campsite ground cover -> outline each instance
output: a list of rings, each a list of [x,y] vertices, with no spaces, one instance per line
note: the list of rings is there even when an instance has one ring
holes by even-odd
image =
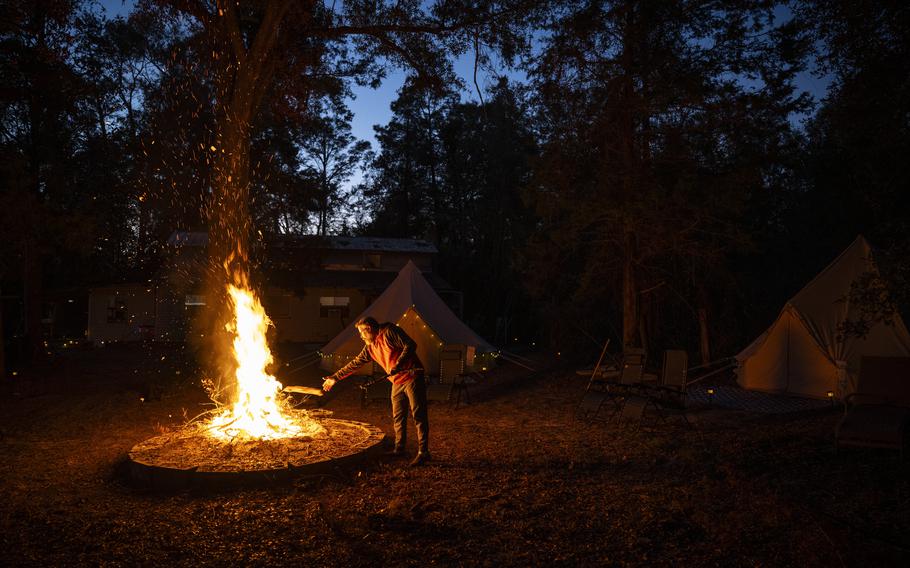
[[[493,373],[494,388],[476,388],[473,404],[456,409],[431,404],[433,463],[411,470],[404,462],[382,459],[331,477],[303,477],[286,486],[207,493],[155,494],[130,486],[125,473],[125,455],[134,444],[178,425],[208,407],[191,365],[176,351],[117,348],[62,353],[42,368],[18,376],[0,390],[0,561],[5,565],[185,565],[286,564],[342,566],[407,565],[629,565],[806,566],[905,565],[910,558],[910,465],[895,453],[864,450],[835,453],[832,441],[838,410],[786,415],[762,415],[705,408],[694,411],[695,430],[646,420],[642,430],[578,422],[572,413],[585,385],[572,371],[556,368],[534,375],[508,364]],[[346,384],[326,406],[338,417],[371,422],[391,433],[387,405],[374,403],[361,410],[354,388]],[[162,400],[139,402],[149,382],[164,386]]]

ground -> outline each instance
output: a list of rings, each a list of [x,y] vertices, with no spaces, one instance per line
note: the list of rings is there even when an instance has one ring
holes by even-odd
[[[4,566],[131,565],[300,565],[325,566],[434,565],[495,566],[503,565],[906,566],[910,557],[910,465],[895,452],[868,450],[833,451],[833,430],[840,413],[836,408],[778,416],[700,408],[692,411],[693,429],[673,418],[667,425],[647,416],[640,429],[577,420],[574,411],[584,389],[584,379],[540,355],[537,373],[506,363],[489,376],[491,387],[475,384],[472,403],[458,408],[431,402],[432,463],[414,469],[406,461],[382,458],[327,476],[298,477],[286,485],[217,491],[154,492],[131,485],[125,460],[132,445],[176,427],[208,407],[193,366],[177,351],[156,347],[108,347],[100,349],[59,351],[49,361],[8,381],[0,390],[0,561]],[[336,417],[373,423],[391,435],[388,405],[376,401],[361,409],[357,391],[349,381],[325,405]]]

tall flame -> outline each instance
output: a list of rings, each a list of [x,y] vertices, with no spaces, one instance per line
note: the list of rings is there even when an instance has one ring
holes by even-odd
[[[231,406],[212,419],[208,429],[214,437],[227,439],[238,438],[275,439],[317,434],[323,431],[323,427],[313,420],[296,420],[283,412],[280,397],[281,383],[265,370],[274,361],[266,340],[266,333],[270,322],[259,300],[251,290],[229,284],[227,288],[233,309],[233,321],[226,325],[226,329],[234,335],[233,352],[236,359],[236,400]]]

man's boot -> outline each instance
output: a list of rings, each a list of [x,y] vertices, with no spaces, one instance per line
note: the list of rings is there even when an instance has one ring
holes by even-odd
[[[394,448],[386,452],[386,456],[398,458],[406,456],[406,451],[404,446],[395,446]]]
[[[419,452],[415,458],[410,462],[410,467],[418,466],[426,463],[430,461],[431,459],[429,452],[423,451],[425,452]]]

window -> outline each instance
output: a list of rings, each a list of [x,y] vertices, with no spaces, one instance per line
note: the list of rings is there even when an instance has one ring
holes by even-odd
[[[185,306],[205,306],[206,304],[205,295],[189,294],[185,295]]]
[[[329,317],[336,317],[345,318],[349,317],[349,311],[350,297],[320,297],[320,317],[326,318]]]
[[[127,319],[127,312],[126,301],[124,297],[119,295],[114,295],[109,298],[107,313],[107,323],[124,323]]]

